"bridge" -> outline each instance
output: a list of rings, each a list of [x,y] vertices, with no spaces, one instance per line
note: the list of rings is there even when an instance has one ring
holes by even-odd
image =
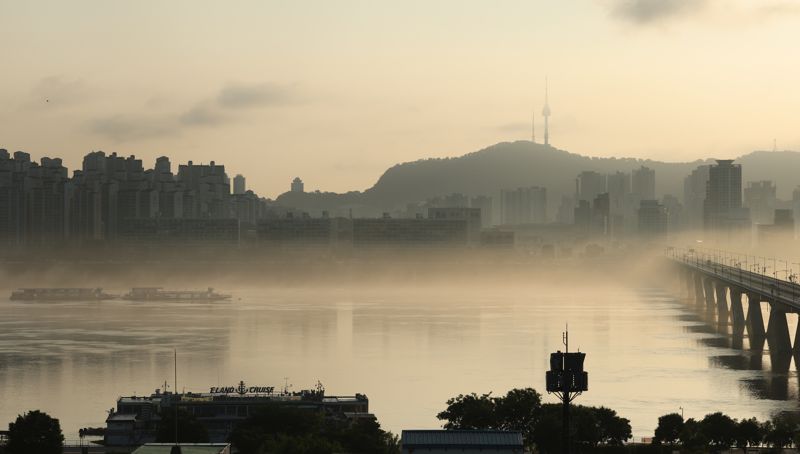
[[[742,348],[746,332],[750,350],[762,351],[766,342],[774,363],[777,359],[787,367],[792,356],[800,357],[800,322],[797,326],[793,346],[787,319],[788,314],[800,314],[800,286],[798,282],[798,274],[794,272],[791,263],[762,257],[716,251],[668,248],[665,255],[678,270],[682,289],[700,312],[704,313],[707,321],[716,325],[719,332],[733,337],[733,346]],[[768,309],[768,322],[765,328],[763,313],[764,308]]]

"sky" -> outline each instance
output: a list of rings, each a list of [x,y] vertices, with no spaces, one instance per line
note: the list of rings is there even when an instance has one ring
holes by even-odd
[[[800,0],[412,0],[396,1],[366,0],[216,1],[0,0],[0,148],[28,151],[34,159],[60,156],[71,170],[79,167],[84,154],[96,150],[138,156],[149,169],[159,155],[170,156],[174,167],[189,160],[224,164],[229,175],[244,174],[250,189],[271,198],[287,190],[295,175],[305,180],[306,190],[343,191],[367,189],[393,164],[433,157],[459,156],[499,142],[530,139],[532,114],[541,142],[545,79],[549,79],[551,145],[571,152],[594,156],[640,157],[671,161],[735,157],[756,149],[800,149],[799,113],[800,99]]]

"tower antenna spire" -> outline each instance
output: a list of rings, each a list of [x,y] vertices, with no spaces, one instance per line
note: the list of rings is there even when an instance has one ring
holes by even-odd
[[[548,78],[546,75],[545,84],[545,104],[543,109],[542,114],[544,118],[544,144],[549,147],[549,117],[551,113],[549,105],[548,92]]]

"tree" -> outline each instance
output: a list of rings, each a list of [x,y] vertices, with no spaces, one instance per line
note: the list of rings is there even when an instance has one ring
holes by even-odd
[[[534,429],[541,412],[541,396],[537,391],[532,388],[525,388],[523,389],[512,389],[502,398],[495,398],[495,419],[498,425],[497,429],[519,431],[527,441],[532,438]]]
[[[610,445],[619,446],[632,437],[632,431],[629,420],[618,416],[615,410],[600,406],[602,407],[594,407],[594,411],[600,433],[600,443]]]
[[[35,409],[23,415],[19,415],[15,421],[9,424],[7,451],[12,454],[61,454],[63,447],[64,438],[60,426],[59,420],[52,417],[45,413]]]
[[[320,433],[322,429],[322,418],[320,414],[313,411],[285,406],[277,404],[265,407],[238,424],[234,428],[229,436],[229,441],[241,452],[245,454],[256,454],[268,446],[274,448],[276,443],[282,443],[281,439],[289,437],[301,437],[306,434]]]
[[[790,445],[793,441],[794,436],[800,427],[798,420],[798,416],[787,412],[782,412],[775,415],[769,422],[764,425],[764,441],[770,446],[779,449]]]
[[[183,409],[179,409],[178,414],[178,443],[207,443],[209,440],[209,435],[207,429],[192,415]],[[173,409],[165,409],[157,426],[156,441],[160,443],[171,443],[175,441],[175,413]]]
[[[742,419],[737,425],[735,440],[736,447],[741,448],[746,453],[748,447],[760,446],[764,436],[762,423],[759,423],[754,417],[749,419]]]
[[[441,420],[448,421],[442,426],[446,429],[460,429],[464,430],[487,429],[494,429],[498,427],[498,423],[495,412],[495,408],[496,400],[490,397],[491,392],[480,396],[474,393],[466,395],[460,395],[447,401],[447,408],[438,414],[437,418]]]
[[[377,420],[369,418],[358,419],[354,421],[335,418],[325,418],[320,412],[310,409],[295,408],[284,405],[275,404],[264,408],[237,425],[228,439],[242,454],[322,454],[336,452],[354,452],[368,454],[399,454],[399,444],[396,436],[381,429]]]
[[[728,449],[734,444],[736,436],[737,425],[736,421],[720,412],[710,414],[706,415],[700,423],[701,430],[708,440],[710,447],[716,450]]]
[[[674,445],[679,440],[684,424],[683,418],[680,414],[672,413],[659,417],[657,427],[655,430],[653,441],[654,444],[661,444],[665,443],[670,445]]]
[[[701,429],[701,424],[692,418],[685,421],[681,430],[680,439],[683,450],[689,452],[706,452],[705,447],[709,445],[709,440]]]
[[[552,452],[559,452],[562,430],[562,406],[559,404],[544,404],[541,408],[540,415],[535,426],[532,440],[528,440],[528,444],[534,444],[539,452],[547,453]]]

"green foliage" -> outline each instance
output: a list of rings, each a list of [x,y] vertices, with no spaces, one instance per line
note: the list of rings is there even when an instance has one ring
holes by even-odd
[[[683,418],[680,414],[672,413],[659,417],[653,440],[653,444],[665,444],[673,445],[679,441],[684,424]]]
[[[9,454],[61,454],[64,440],[59,421],[38,409],[18,416],[15,422],[9,423],[9,430],[6,448]]]
[[[444,421],[443,428],[448,429],[473,430],[508,430],[522,432],[527,447],[536,446],[540,452],[558,451],[561,442],[562,422],[562,406],[558,404],[542,404],[540,394],[531,388],[510,390],[504,397],[492,397],[490,393],[479,395],[474,393],[455,397],[448,400],[446,409],[438,414],[437,418]],[[628,420],[617,415],[615,411],[604,407],[571,406],[571,437],[576,446],[593,447],[600,444],[609,445],[621,445],[631,438],[631,428]]]
[[[597,425],[599,433],[599,441],[601,444],[614,445],[621,445],[632,437],[632,431],[629,420],[618,416],[615,410],[604,407],[594,408],[594,414],[597,421]]]
[[[780,449],[791,445],[795,437],[800,430],[800,419],[797,414],[786,412],[782,412],[775,415],[769,422],[764,425],[764,442],[771,447]]]
[[[708,440],[709,447],[715,450],[721,450],[728,449],[734,444],[737,425],[736,421],[720,412],[710,414],[706,415],[700,423],[702,432]]]
[[[209,435],[207,429],[192,415],[183,409],[179,409],[178,414],[178,442],[183,443],[205,443],[209,442]],[[161,414],[161,419],[157,426],[156,441],[160,443],[170,443],[175,441],[175,411],[168,409]]]
[[[321,413],[311,410],[294,408],[276,404],[266,408],[237,425],[231,433],[229,440],[242,454],[308,454],[340,452],[355,452],[369,454],[392,454],[399,453],[399,443],[397,437],[381,429],[380,424],[374,419],[360,419],[353,421],[325,418]]]
[[[684,453],[709,452],[726,450],[734,446],[742,449],[746,452],[748,448],[766,445],[777,450],[800,443],[800,414],[787,412],[778,413],[769,421],[761,423],[755,418],[743,419],[739,422],[720,412],[705,415],[701,421],[690,419],[684,422],[680,416],[674,413],[660,417],[653,441],[655,445],[663,443],[675,444],[679,442]]]
[[[737,425],[735,439],[735,446],[742,449],[746,452],[747,448],[758,446],[763,442],[764,434],[763,425],[758,422],[756,418],[752,418],[748,419],[742,419]]]
[[[709,443],[708,438],[702,430],[702,427],[700,423],[692,418],[690,418],[684,422],[680,436],[681,444],[685,451],[692,452],[704,452]]]
[[[496,399],[491,397],[491,393],[480,395],[474,393],[466,395],[460,395],[447,401],[447,409],[441,412],[437,416],[438,419],[448,421],[442,426],[446,429],[458,429],[462,430],[481,429],[494,429],[498,428],[497,416],[495,411],[496,403]]]
[[[436,416],[439,419],[447,422],[442,426],[447,429],[473,430],[477,429],[506,430],[520,431],[526,440],[532,439],[534,428],[537,422],[541,408],[541,395],[533,388],[511,389],[504,397],[492,397],[490,393],[479,395],[474,393],[466,395],[460,395],[447,401],[447,408]]]

